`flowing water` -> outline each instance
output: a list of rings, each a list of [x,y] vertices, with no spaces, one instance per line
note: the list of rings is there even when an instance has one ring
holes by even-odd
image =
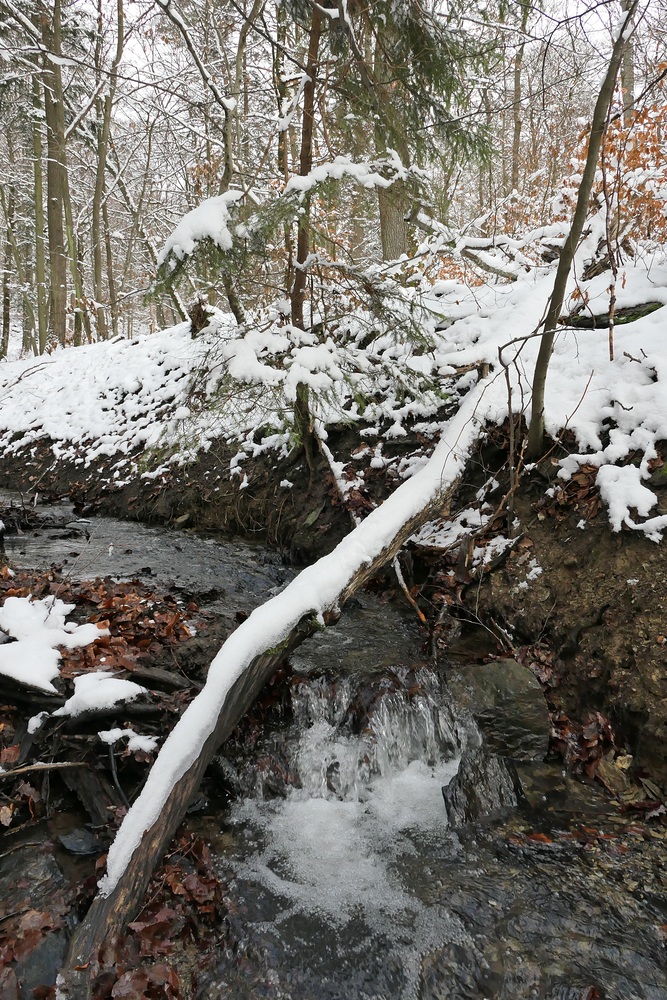
[[[396,998],[517,998],[663,1000],[667,995],[664,953],[657,928],[665,914],[664,900],[627,891],[616,867],[624,864],[623,855],[596,856],[575,842],[522,838],[525,821],[519,813],[460,831],[448,829],[441,788],[455,775],[462,750],[480,743],[479,731],[452,712],[440,677],[424,668],[394,673],[404,686],[382,691],[382,680],[361,730],[356,709],[360,687],[367,692],[368,677],[307,676],[292,685],[292,724],[284,735],[289,786],[282,797],[267,797],[260,780],[254,794],[232,808],[219,861],[220,871],[229,882],[230,936],[226,953],[200,997],[243,999],[262,996],[295,1000],[392,1000]],[[499,806],[490,793],[489,812]]]
[[[448,997],[499,1000],[667,1000],[665,949],[667,914],[664,840],[645,843],[601,794],[580,786],[551,809],[552,790],[565,782],[554,764],[537,781],[544,808],[522,805],[491,767],[477,790],[490,817],[456,830],[449,826],[441,789],[458,773],[459,761],[484,742],[473,721],[453,704],[444,669],[423,664],[422,638],[413,620],[367,596],[351,604],[338,625],[304,645],[293,657],[287,711],[258,739],[255,751],[226,761],[240,793],[228,811],[189,820],[209,836],[227,887],[228,923],[221,929],[219,961],[199,991],[201,1000],[256,1000],[441,1000]],[[250,610],[291,576],[274,555],[243,543],[213,541],[99,517],[82,523],[64,506],[50,512],[51,522],[35,532],[7,537],[6,548],[15,564],[32,568],[59,561],[75,576],[142,576],[158,586],[196,594],[228,622],[238,610]]]
[[[62,566],[63,574],[76,581],[108,576],[121,579],[137,578],[160,588],[171,588],[180,593],[194,595],[208,610],[230,620],[237,611],[250,612],[295,574],[282,564],[278,556],[263,547],[242,542],[207,539],[190,534],[110,518],[76,516],[69,504],[56,504],[38,508],[39,523],[34,529],[13,532],[12,521],[21,519],[22,507],[20,496],[0,490],[0,504],[4,509],[3,516],[9,530],[3,541],[7,556],[14,564],[23,568],[40,568],[54,564]],[[13,504],[16,514],[12,515],[9,504]]]

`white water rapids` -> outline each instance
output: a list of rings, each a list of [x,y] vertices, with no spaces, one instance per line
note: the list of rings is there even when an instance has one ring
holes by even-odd
[[[359,998],[385,995],[364,987],[365,975],[355,976],[354,962],[368,963],[370,942],[381,943],[381,962],[397,967],[396,996],[413,997],[419,972],[415,938],[427,949],[448,940],[463,942],[464,935],[458,921],[436,907],[425,905],[416,894],[410,873],[415,862],[426,879],[420,846],[442,844],[447,824],[441,789],[454,776],[467,735],[438,698],[438,681],[429,671],[419,672],[420,692],[412,695],[407,689],[387,690],[378,696],[362,733],[354,733],[348,723],[354,688],[347,677],[332,687],[322,678],[308,679],[294,689],[292,709],[299,736],[292,749],[291,766],[299,778],[285,799],[250,798],[234,807],[231,818],[245,847],[231,863],[239,896],[251,885],[273,899],[271,923],[288,951],[309,950],[317,944]],[[319,970],[323,996],[334,995],[325,987],[326,969]],[[361,945],[364,956],[354,958]]]

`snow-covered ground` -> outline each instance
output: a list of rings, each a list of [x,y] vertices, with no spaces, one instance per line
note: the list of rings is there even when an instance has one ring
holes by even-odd
[[[540,338],[535,336],[552,287],[553,271],[548,267],[522,274],[516,282],[491,284],[471,289],[456,281],[440,281],[426,297],[423,314],[432,346],[430,350],[384,335],[362,348],[363,337],[350,336],[341,348],[330,337],[321,343],[278,322],[278,315],[240,335],[229,319],[219,315],[211,328],[193,341],[187,324],[130,341],[119,339],[0,365],[0,447],[5,455],[48,440],[55,459],[87,464],[101,456],[116,456],[115,479],[124,480],[132,471],[128,456],[154,449],[176,461],[186,461],[219,436],[238,441],[241,459],[269,447],[287,448],[290,439],[282,415],[293,403],[296,381],[307,381],[318,401],[321,434],[346,406],[348,416],[357,414],[361,433],[384,425],[389,436],[402,436],[407,419],[419,420],[422,429],[441,430],[434,422],[443,393],[462,393],[477,381],[475,371],[457,377],[454,369],[487,361],[493,370],[483,402],[484,420],[501,423],[509,413],[504,362],[512,383],[512,410],[530,415],[530,384]],[[658,540],[667,525],[667,516],[652,516],[657,497],[645,484],[658,442],[667,439],[667,352],[664,347],[665,315],[662,309],[614,330],[615,359],[609,361],[608,330],[564,330],[557,335],[547,383],[545,429],[554,437],[567,428],[575,437],[580,451],[562,462],[561,476],[568,477],[583,461],[600,467],[598,482],[614,531],[625,525]],[[667,304],[667,266],[664,257],[629,261],[619,274],[616,309],[652,300]],[[608,273],[578,286],[592,312],[604,313],[609,303]],[[386,375],[388,357],[397,370],[409,371],[419,382],[400,397]],[[371,380],[373,365],[382,369],[371,403],[361,415],[351,396]],[[420,466],[412,462],[401,471],[408,476]],[[444,319],[449,325],[439,333],[434,327]],[[207,398],[216,402],[212,408],[201,403]]]

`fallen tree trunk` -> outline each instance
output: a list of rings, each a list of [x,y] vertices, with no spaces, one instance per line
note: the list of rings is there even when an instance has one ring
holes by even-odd
[[[468,393],[426,465],[401,486],[346,537],[334,551],[306,569],[285,590],[254,611],[227,640],[210,667],[206,685],[189,706],[162,747],[142,791],[125,818],[107,857],[107,873],[87,915],[74,933],[58,983],[58,997],[79,1000],[89,999],[100,947],[108,936],[120,933],[140,907],[151,875],[182,819],[208,765],[221,743],[227,738],[279,664],[312,632],[335,621],[344,602],[396,553],[418,528],[442,511],[453,492],[489,410],[495,408],[504,389],[498,379],[495,383],[481,382]]]

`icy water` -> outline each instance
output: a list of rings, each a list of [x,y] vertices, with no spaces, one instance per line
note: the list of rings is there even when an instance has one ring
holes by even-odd
[[[448,829],[441,789],[456,772],[460,751],[479,740],[477,731],[459,721],[446,704],[440,678],[427,668],[406,672],[404,690],[379,693],[361,733],[354,730],[355,675],[328,684],[320,675],[293,687],[293,722],[284,752],[294,785],[283,798],[263,798],[260,792],[233,807],[225,833],[227,848],[219,854],[220,871],[229,882],[230,936],[226,953],[200,997],[273,997],[288,1000],[371,1000],[460,998],[580,1000],[603,998],[663,1000],[667,995],[664,949],[658,929],[666,913],[664,896],[653,898],[636,885],[629,893],[622,878],[623,856],[582,849],[578,843],[524,839],[525,830],[534,831],[536,818],[516,814],[458,832]]]
[[[39,524],[36,528],[16,533],[12,531],[11,508],[3,515],[9,529],[4,541],[7,556],[15,564],[24,568],[36,568],[57,564],[62,566],[64,574],[75,580],[109,576],[121,579],[138,578],[162,588],[169,587],[184,594],[194,594],[211,611],[227,618],[239,611],[250,611],[293,576],[293,572],[284,566],[277,555],[262,547],[244,543],[200,538],[190,533],[178,532],[110,518],[76,516],[68,503],[38,507]],[[22,500],[15,494],[0,490],[0,505],[13,504],[19,520]]]
[[[449,829],[441,789],[457,771],[460,754],[481,740],[473,724],[458,715],[446,687],[446,666],[435,671],[423,662],[422,637],[413,619],[364,596],[344,614],[339,625],[316,637],[294,654],[288,717],[258,739],[255,754],[234,763],[244,793],[228,812],[190,819],[210,840],[227,886],[228,918],[220,930],[219,960],[199,990],[199,1000],[441,1000],[445,998],[504,1000],[667,1000],[665,937],[667,918],[665,851],[625,831],[628,821],[611,814],[609,803],[582,785],[576,802],[565,801],[557,811],[520,807],[464,829]],[[50,520],[34,532],[6,537],[7,554],[20,567],[42,567],[56,561],[78,579],[100,575],[141,576],[159,586],[207,596],[206,604],[226,620],[257,605],[291,576],[272,553],[241,543],[204,540],[191,535],[99,518],[81,521],[65,506],[46,509]],[[554,779],[553,767],[543,786],[547,798]]]

